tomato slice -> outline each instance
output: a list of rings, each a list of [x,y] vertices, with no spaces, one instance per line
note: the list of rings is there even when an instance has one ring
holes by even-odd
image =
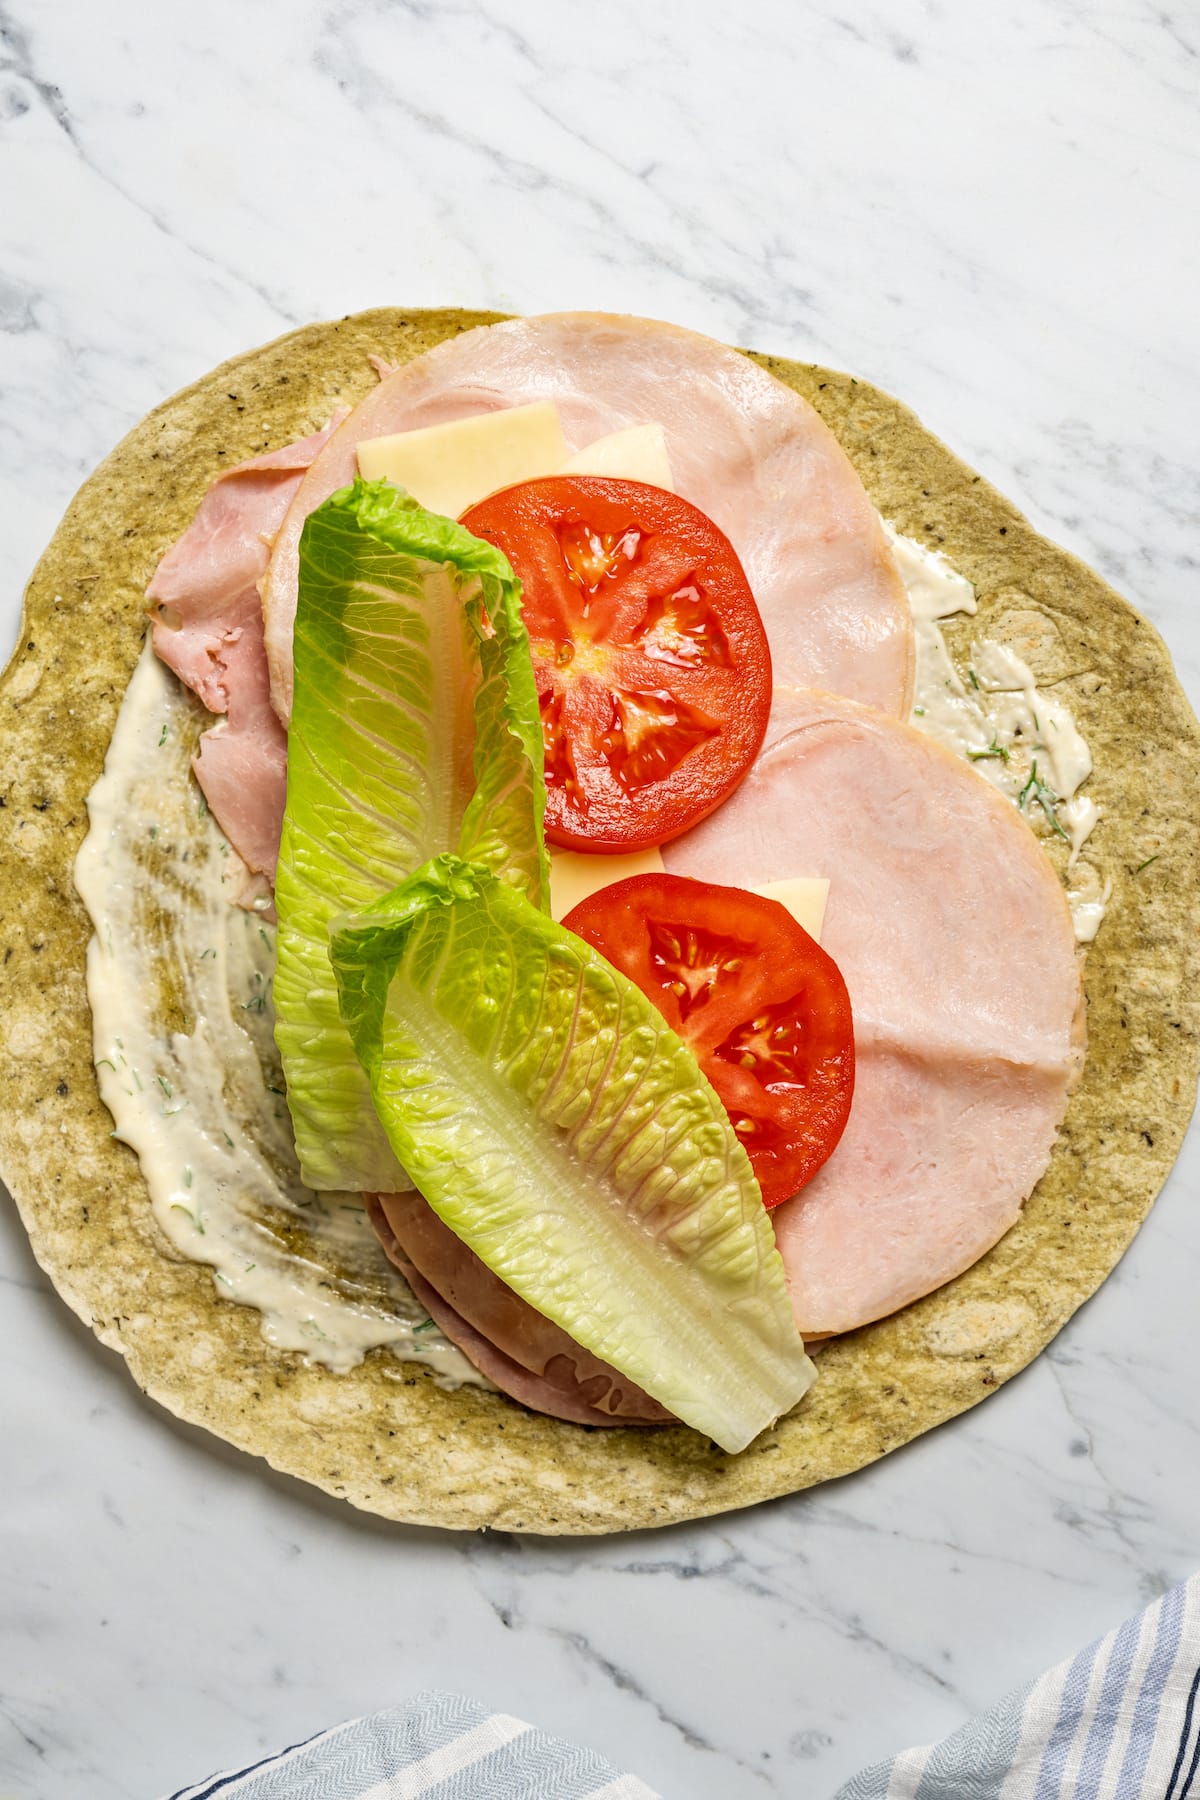
[[[854,1088],[855,1058],[851,1006],[845,984],[835,962],[779,903],[743,890],[667,875],[634,876],[587,897],[563,921],[638,985],[690,1047],[724,1105],[749,1156],[768,1209],[782,1203],[807,1183],[835,1149],[848,1118]]]
[[[504,489],[463,514],[466,529],[502,549],[522,584],[524,617],[531,641],[543,728],[548,796],[545,827],[551,842],[584,851],[624,852],[665,842],[701,820],[725,799],[749,769],[763,740],[771,698],[770,654],[761,618],[735,551],[713,522],[689,502],[661,488],[607,477],[550,477]]]

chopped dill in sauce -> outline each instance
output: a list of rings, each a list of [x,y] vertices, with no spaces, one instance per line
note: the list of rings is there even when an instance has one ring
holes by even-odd
[[[1091,752],[1070,711],[1068,677],[1043,691],[1027,663],[1003,639],[979,635],[959,661],[941,629],[955,615],[976,615],[981,600],[970,581],[950,565],[944,554],[900,533],[884,522],[910,602],[916,639],[915,691],[911,722],[963,759],[1022,812],[1032,829],[1053,834],[1069,849],[1064,874],[1077,942],[1091,943],[1102,919],[1112,886],[1093,857],[1081,861],[1080,854],[1104,812],[1090,791],[1079,791],[1092,774]]]
[[[1028,812],[1028,804],[1033,803],[1039,806],[1047,823],[1056,834],[1069,843],[1071,838],[1058,817],[1059,796],[1039,777],[1036,758],[1034,758],[1029,776],[1017,797],[1018,807],[1024,812]]]

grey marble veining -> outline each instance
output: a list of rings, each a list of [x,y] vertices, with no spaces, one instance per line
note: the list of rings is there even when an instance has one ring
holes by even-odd
[[[221,359],[301,322],[379,303],[608,308],[667,316],[743,343],[844,366],[898,393],[1046,530],[1100,568],[1164,631],[1193,700],[1199,699],[1196,328],[1199,28],[1193,8],[1007,0],[985,11],[926,0],[755,5],[350,0],[332,5],[214,0],[202,7],[0,1],[0,636],[16,635],[19,589],[76,484],[150,405]],[[749,1512],[660,1533],[584,1542],[450,1536],[388,1527],[328,1502],[161,1414],[54,1298],[7,1210],[0,1221],[6,1464],[0,1568],[0,1794],[138,1800],[426,1685],[455,1686],[598,1747],[674,1797],[824,1796],[861,1761],[944,1731],[1192,1569],[1199,1553],[1200,1443],[1191,1377],[1200,1157],[1194,1136],[1149,1224],[1117,1272],[1044,1357],[980,1408],[855,1478]]]

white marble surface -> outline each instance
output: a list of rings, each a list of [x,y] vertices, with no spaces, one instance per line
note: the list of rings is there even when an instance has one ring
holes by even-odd
[[[1054,536],[1091,560],[1159,624],[1200,700],[1195,497],[1198,15],[1177,1],[1002,0],[987,9],[928,0],[612,3],[210,0],[205,4],[7,0],[0,7],[0,595],[4,638],[16,633],[18,590],[77,482],[149,405],[225,356],[303,321],[383,302],[548,308],[574,304],[655,313],[757,346],[846,366],[896,391]],[[1117,1273],[1045,1356],[982,1408],[851,1480],[729,1519],[601,1542],[458,1538],[366,1521],[165,1418],[54,1298],[6,1209],[0,1245],[5,1358],[0,1611],[0,1794],[138,1800],[431,1683],[454,1686],[595,1745],[674,1797],[826,1796],[861,1761],[942,1732],[1190,1570],[1200,1557],[1194,1331],[1200,1149],[1194,1135],[1147,1228]]]

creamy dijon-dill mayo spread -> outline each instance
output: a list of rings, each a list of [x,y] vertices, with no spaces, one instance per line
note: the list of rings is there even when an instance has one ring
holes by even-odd
[[[1093,862],[1080,860],[1080,851],[1100,819],[1099,807],[1079,790],[1092,771],[1092,757],[1067,705],[1038,689],[1029,666],[1006,645],[988,638],[973,642],[964,678],[950,654],[938,622],[959,613],[974,615],[977,601],[971,584],[940,554],[884,525],[911,603],[915,633],[917,670],[911,722],[966,760],[1016,804],[1032,827],[1042,835],[1056,835],[1068,846],[1067,891],[1077,942],[1093,941],[1109,898],[1110,884]]]
[[[489,1384],[433,1324],[386,1258],[357,1195],[313,1193],[300,1183],[273,1031],[274,931],[263,911],[236,906],[248,873],[221,836],[189,771],[196,740],[212,718],[157,660],[148,641],[124,698],[102,776],[89,796],[90,831],[76,862],[76,885],[95,926],[87,966],[99,1088],[120,1138],[137,1152],[157,1221],[178,1253],[211,1266],[220,1295],[260,1310],[265,1339],[340,1373],[378,1346],[429,1366],[444,1385]],[[912,607],[918,654],[913,723],[972,764],[1015,803],[1034,828],[1069,842],[1068,897],[1081,943],[1096,936],[1109,886],[1078,854],[1100,816],[1094,802],[1078,792],[1093,764],[1067,707],[1039,692],[1027,667],[1009,648],[990,639],[975,643],[965,680],[949,654],[938,620],[975,610],[975,592],[942,556],[888,528],[888,534]]]
[[[380,1345],[432,1367],[446,1383],[487,1382],[437,1330],[383,1254],[358,1195],[311,1193],[299,1181],[282,1078],[273,1042],[274,930],[261,913],[231,904],[247,876],[208,813],[189,766],[199,732],[213,720],[161,664],[147,642],[123,701],[102,776],[88,798],[90,830],[76,862],[75,883],[95,926],[87,961],[98,1083],[119,1137],[136,1151],[158,1223],[177,1251],[212,1268],[218,1293],[261,1311],[266,1340],[340,1372]]]

